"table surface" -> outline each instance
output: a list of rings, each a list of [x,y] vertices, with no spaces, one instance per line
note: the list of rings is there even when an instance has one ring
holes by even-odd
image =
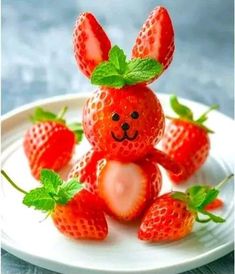
[[[119,44],[126,52],[130,52],[139,30],[150,11],[157,5],[163,5],[167,7],[173,20],[176,36],[176,50],[173,62],[168,70],[160,77],[158,81],[152,84],[152,88],[158,92],[165,93],[174,93],[180,96],[209,105],[217,102],[220,106],[220,111],[233,118],[233,84],[233,0],[222,1],[218,0],[209,1],[199,0],[195,1],[181,0],[176,1],[168,0],[161,1],[151,0],[121,0],[115,1],[105,0],[87,1],[71,0],[62,1],[54,0],[29,1],[23,0],[2,0],[2,113],[5,113],[23,104],[52,96],[69,93],[89,92],[94,89],[89,82],[77,69],[72,50],[72,31],[77,15],[84,11],[92,11],[102,24],[114,44]],[[53,272],[29,264],[2,250],[2,274],[40,274],[48,274]],[[201,273],[232,274],[234,270],[234,255],[230,253],[224,257],[207,265],[184,273]]]

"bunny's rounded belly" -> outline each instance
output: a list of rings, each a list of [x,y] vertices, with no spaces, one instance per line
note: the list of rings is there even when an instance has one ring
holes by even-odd
[[[104,202],[107,213],[117,218],[118,219],[127,221],[135,219],[141,215],[145,209],[159,193],[162,183],[162,178],[158,166],[147,159],[144,159],[138,162],[132,162],[124,163],[112,160],[103,161],[103,163],[99,165],[97,172],[97,180],[96,184],[97,188],[97,193]]]

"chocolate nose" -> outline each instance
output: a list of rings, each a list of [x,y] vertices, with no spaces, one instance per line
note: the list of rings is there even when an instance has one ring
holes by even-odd
[[[121,126],[124,131],[128,130],[130,127],[128,123],[123,123],[125,124],[121,124],[123,125]]]

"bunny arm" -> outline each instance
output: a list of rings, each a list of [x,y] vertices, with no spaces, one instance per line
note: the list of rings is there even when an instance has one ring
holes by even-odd
[[[165,168],[167,170],[171,172],[176,175],[179,175],[182,171],[182,169],[180,165],[176,162],[169,156],[163,152],[157,149],[153,148],[150,152],[147,157],[151,160],[159,164]]]
[[[104,153],[102,152],[96,151],[92,149],[85,155],[89,155],[88,160],[86,163],[86,166],[84,168],[85,173],[83,179],[85,182],[86,180],[86,176],[88,176],[94,172],[96,170],[98,162],[99,161],[103,158],[104,158]]]

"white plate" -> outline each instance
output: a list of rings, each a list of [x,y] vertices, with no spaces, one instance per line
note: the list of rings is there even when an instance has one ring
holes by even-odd
[[[224,255],[233,250],[233,213],[234,209],[233,196],[233,183],[227,184],[220,195],[225,202],[224,208],[218,212],[227,219],[226,223],[219,225],[212,224],[204,225],[195,225],[193,233],[184,239],[179,241],[162,244],[147,244],[136,238],[137,224],[124,224],[108,219],[109,227],[109,236],[104,242],[80,241],[73,241],[60,234],[52,224],[49,218],[42,222],[44,215],[21,205],[22,196],[3,180],[1,191],[1,200],[3,205],[2,218],[2,247],[11,253],[27,261],[45,268],[63,273],[159,273],[179,273],[203,265]],[[83,94],[58,97],[28,105],[11,112],[4,116],[2,123],[2,166],[21,187],[28,190],[39,184],[31,177],[22,146],[22,137],[29,124],[28,118],[37,104],[56,112],[65,105],[69,106],[68,118],[72,121],[81,120],[82,106],[87,96]],[[217,132],[211,136],[212,147],[209,159],[203,167],[190,181],[187,185],[193,182],[198,183],[216,183],[232,172],[234,165],[234,152],[232,151],[234,138],[234,124],[233,120],[214,110],[210,115],[208,126]],[[199,114],[206,110],[206,106],[186,100],[181,101],[191,106],[194,112]],[[169,96],[158,94],[166,113],[171,114],[168,104]],[[77,157],[85,152],[90,147],[85,139],[76,151]],[[168,178],[164,176],[165,189],[171,187]]]

